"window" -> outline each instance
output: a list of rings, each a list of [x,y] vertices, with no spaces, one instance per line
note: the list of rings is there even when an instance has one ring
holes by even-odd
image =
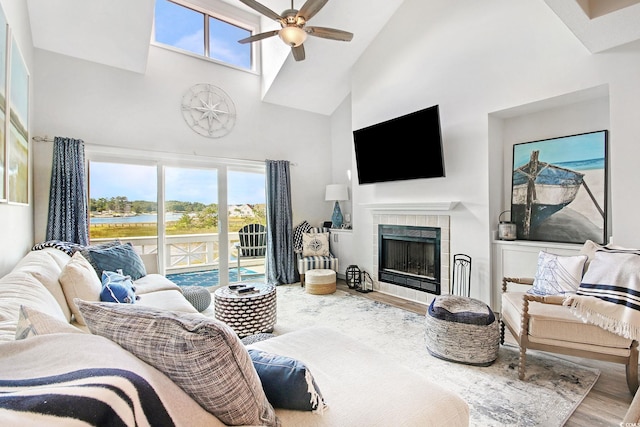
[[[249,70],[253,69],[252,56],[252,44],[239,44],[238,40],[251,36],[258,23],[252,23],[250,19],[244,20],[240,12],[235,16],[229,17],[185,3],[166,0],[157,0],[155,8],[155,42],[241,68]],[[229,7],[220,5],[220,9],[224,12],[230,12]]]
[[[236,244],[239,240],[238,231],[244,224],[255,223],[266,224],[265,167],[260,162],[226,161],[178,156],[132,152],[100,148],[94,149],[89,148],[87,152],[90,213],[90,243],[95,244],[118,240],[132,243],[137,252],[144,254],[158,254],[160,271],[165,274],[182,274],[207,271],[212,273],[208,281],[211,286],[237,281],[239,270],[236,254]],[[243,261],[243,273],[264,274],[264,260]]]

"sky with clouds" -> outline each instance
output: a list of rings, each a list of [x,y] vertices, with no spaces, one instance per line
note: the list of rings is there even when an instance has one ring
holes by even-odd
[[[157,175],[155,166],[150,166],[95,162],[91,162],[89,170],[90,188],[90,197],[94,199],[124,196],[131,201],[138,200],[155,201],[157,197]],[[206,169],[165,167],[165,200],[172,200],[198,202],[206,204],[217,203],[218,186],[216,169]],[[265,203],[265,174],[236,171],[229,171],[227,179],[228,183],[228,204],[248,204]]]

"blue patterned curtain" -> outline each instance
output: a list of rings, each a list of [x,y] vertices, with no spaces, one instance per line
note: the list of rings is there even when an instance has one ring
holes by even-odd
[[[266,277],[267,283],[276,285],[294,283],[298,281],[295,263],[295,255],[294,250],[290,182],[290,166],[288,161],[282,161],[266,160],[266,197],[267,237]]]
[[[50,189],[49,209],[46,239],[77,243],[83,245],[88,245],[87,201],[85,183],[85,168],[84,141],[69,138],[55,137],[54,141],[52,171]]]

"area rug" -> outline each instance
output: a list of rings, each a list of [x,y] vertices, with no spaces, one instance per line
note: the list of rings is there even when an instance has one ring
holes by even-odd
[[[298,284],[277,286],[277,322],[273,333],[279,335],[301,328],[319,325],[332,327],[379,350],[432,381],[458,393],[470,406],[470,425],[479,427],[500,426],[562,426],[589,392],[600,374],[598,370],[587,368],[545,353],[533,351],[527,352],[527,375],[525,381],[520,381],[517,376],[518,350],[515,346],[500,346],[498,360],[488,367],[477,367],[445,361],[431,356],[426,349],[424,333],[425,327],[425,317],[420,315],[339,290],[329,295],[309,295]],[[383,393],[383,390],[372,390],[371,393]]]

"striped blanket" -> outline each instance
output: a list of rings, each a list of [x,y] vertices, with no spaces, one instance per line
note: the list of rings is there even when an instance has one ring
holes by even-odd
[[[604,247],[597,250],[584,276],[576,294],[565,299],[564,304],[570,306],[572,313],[586,321],[614,333],[631,339],[640,340],[640,250],[624,249],[613,249]]]
[[[108,426],[173,426],[174,423],[152,386],[143,378],[128,370],[101,368],[77,370],[58,375],[24,379],[0,380],[0,418],[6,421],[17,420],[23,425],[71,426],[75,425]]]

